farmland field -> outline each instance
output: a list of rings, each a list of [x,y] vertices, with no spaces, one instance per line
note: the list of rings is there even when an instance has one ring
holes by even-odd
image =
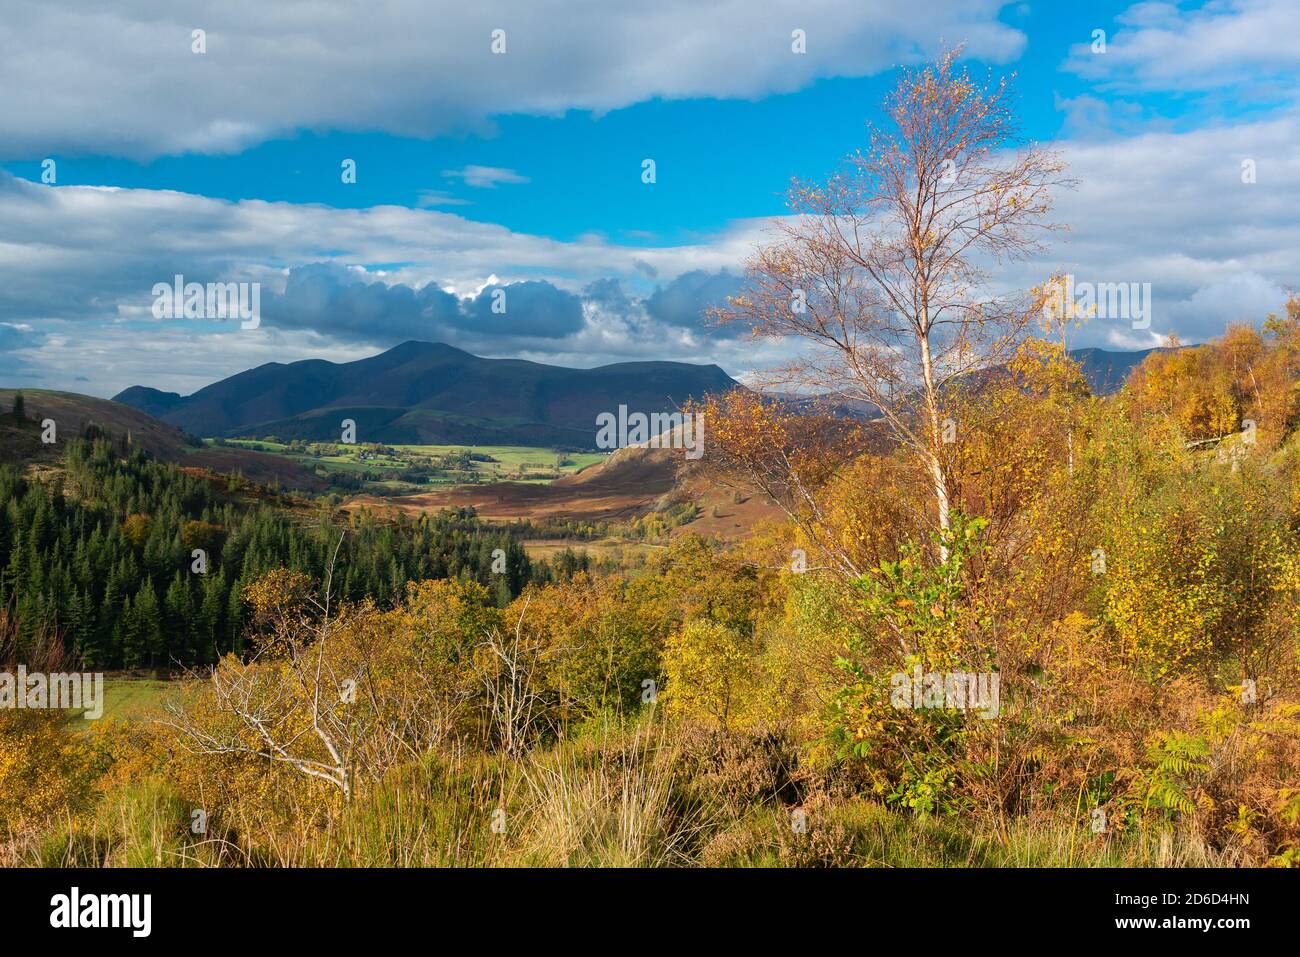
[[[604,454],[522,446],[403,445],[301,442],[286,443],[269,439],[205,439],[208,444],[274,454],[294,462],[327,483],[346,490],[390,494],[410,493],[430,487],[505,481],[544,484],[578,472],[607,458]]]
[[[489,457],[492,461],[471,461],[471,467],[475,472],[492,481],[508,480],[551,481],[550,477],[535,477],[539,473],[558,473],[555,477],[577,473],[589,466],[605,460],[607,456],[601,452],[558,452],[554,450],[522,446],[503,446],[399,445],[393,447],[402,452],[432,457],[454,455],[465,452]]]

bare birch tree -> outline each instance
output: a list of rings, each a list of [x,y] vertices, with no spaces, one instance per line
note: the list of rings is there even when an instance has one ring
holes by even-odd
[[[531,738],[543,704],[543,695],[536,675],[539,669],[540,649],[536,641],[525,637],[524,628],[530,597],[526,596],[513,629],[493,629],[488,632],[473,663],[474,671],[483,689],[491,727],[495,730],[506,753],[515,756],[523,752]]]
[[[747,266],[748,289],[713,314],[719,321],[744,323],[759,337],[795,337],[810,345],[784,373],[782,381],[872,405],[895,439],[913,452],[933,494],[933,526],[948,530],[951,487],[944,460],[946,403],[952,386],[964,377],[1005,362],[1044,300],[1041,289],[1007,294],[993,290],[987,270],[995,263],[1024,257],[1041,247],[1055,186],[1068,185],[1063,164],[1052,152],[1018,142],[1006,80],[978,85],[957,64],[960,47],[920,69],[906,71],[884,105],[888,127],[869,126],[869,145],[848,158],[844,169],[822,184],[794,182],[787,197],[793,215],[778,222],[776,241],[758,251]]]
[[[356,690],[366,675],[365,661],[345,661],[329,653],[333,629],[337,627],[331,604],[332,577],[338,552],[337,545],[328,567],[322,600],[309,598],[305,607],[289,602],[275,604],[272,639],[247,666],[232,657],[218,664],[211,672],[210,689],[217,714],[235,719],[212,727],[175,702],[169,707],[170,719],[163,723],[180,733],[180,745],[196,754],[254,757],[284,765],[336,787],[347,801],[352,798],[354,771],[365,742],[374,737],[374,713],[356,707]],[[261,665],[257,659],[265,654],[273,659]]]

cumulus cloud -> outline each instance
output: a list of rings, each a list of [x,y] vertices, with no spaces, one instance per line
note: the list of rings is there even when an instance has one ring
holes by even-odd
[[[619,280],[611,277],[595,281],[586,286],[583,291],[583,298],[594,307],[604,309],[619,315],[629,315],[634,307],[634,302],[625,292]]]
[[[496,283],[484,287],[477,296],[464,301],[464,307],[458,315],[457,323],[462,329],[492,338],[515,337],[550,339],[559,339],[582,330],[584,322],[581,301],[576,295],[560,289],[545,281],[525,281],[508,285]]]
[[[412,339],[446,341],[459,344],[471,341],[519,342],[532,339],[558,339],[575,333],[584,327],[582,299],[545,281],[532,280],[515,283],[488,283],[476,295],[460,297],[431,282],[417,289],[402,283],[383,283],[363,271],[326,263],[316,263],[290,269],[283,293],[272,292],[264,299],[263,318],[273,328],[310,330],[338,340],[388,346]]]
[[[1221,335],[1227,322],[1241,322],[1256,325],[1270,312],[1281,312],[1280,305],[1286,299],[1286,291],[1276,282],[1251,271],[1247,271],[1219,279],[1197,289],[1189,295],[1170,304],[1168,310],[1168,328],[1176,331],[1181,339],[1202,340]]]
[[[507,113],[558,115],[572,108],[606,111],[656,97],[752,97],[800,89],[820,77],[868,75],[934,53],[940,37],[967,42],[970,56],[1005,63],[1024,49],[1025,34],[999,21],[999,0],[933,0],[924,4],[822,0],[732,0],[702,5],[690,0],[586,4],[579,24],[565,0],[483,0],[470,4],[429,4],[420,0],[387,0],[359,15],[349,0],[268,4],[261,0],[147,0],[113,5],[17,0],[6,5],[4,30],[0,32],[0,84],[7,106],[0,114],[0,159],[31,159],[50,155],[96,153],[145,159],[162,154],[231,152],[298,130],[380,131],[422,137],[487,129],[491,117]],[[807,54],[791,54],[791,32],[805,30]],[[494,30],[504,30],[505,53],[492,53]],[[205,53],[193,53],[195,29],[205,30]]]
[[[612,326],[624,332],[649,336],[662,325],[688,332],[701,332],[703,308],[716,302],[721,290],[736,289],[736,276],[691,271],[644,298],[629,295],[616,277],[597,280],[576,293],[540,279],[512,283],[488,282],[475,295],[457,296],[431,282],[419,288],[376,280],[363,271],[324,262],[290,269],[283,293],[270,293],[264,302],[263,315],[270,328],[309,330],[343,341],[391,345],[410,339],[439,340],[468,348],[493,351],[565,347],[556,341],[574,339],[591,327]]]
[[[711,273],[692,269],[657,289],[646,301],[645,308],[650,317],[660,322],[675,326],[698,327],[707,321],[706,312],[710,307],[723,306],[728,296],[736,295],[743,287],[742,277],[726,270]],[[735,327],[724,327],[719,331],[736,333]]]
[[[233,202],[171,191],[38,185],[0,173],[0,321],[60,318],[86,321],[130,317],[149,306],[152,285],[179,273],[195,282],[259,280],[279,290],[290,267],[325,261],[343,265],[402,264],[373,272],[375,279],[419,288],[434,280],[462,295],[477,291],[493,274],[511,282],[540,277],[576,285],[610,275],[637,274],[637,259],[670,277],[692,268],[718,269],[734,261],[748,245],[753,224],[743,223],[701,243],[653,249],[620,246],[590,234],[568,242],[512,231],[502,226],[477,222],[443,211],[391,206],[353,209],[253,200]]]
[[[1300,241],[1300,226],[1293,212],[1300,200],[1300,159],[1292,146],[1300,135],[1300,114],[1291,113],[1268,120],[1182,132],[1154,131],[1118,140],[1076,141],[1064,145],[1063,154],[1080,186],[1059,196],[1058,220],[1070,225],[1070,232],[1039,259],[1006,272],[1004,278],[1023,286],[1041,280],[1051,269],[1065,269],[1083,281],[1152,283],[1153,318],[1150,330],[1134,330],[1122,321],[1094,320],[1080,334],[1080,344],[1135,348],[1157,345],[1172,331],[1187,343],[1219,335],[1227,322],[1247,318],[1255,322],[1284,303],[1283,289],[1299,280],[1292,251]],[[1253,162],[1256,182],[1243,182],[1243,161]]]
[[[428,338],[431,332],[453,322],[459,310],[458,298],[431,283],[418,290],[400,283],[389,285],[335,264],[317,263],[290,269],[283,293],[272,292],[263,299],[263,318],[270,326],[312,330],[344,341],[392,344],[409,339]]]

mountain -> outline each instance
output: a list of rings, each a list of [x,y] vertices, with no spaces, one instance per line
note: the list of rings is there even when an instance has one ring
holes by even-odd
[[[338,440],[343,418],[356,421],[358,441],[419,444],[506,444],[593,447],[596,415],[627,405],[630,412],[668,412],[687,400],[733,388],[738,384],[717,366],[667,362],[628,362],[587,369],[572,369],[519,360],[481,358],[444,344],[409,341],[378,355],[341,365],[323,360],[266,364],[214,383],[189,396],[133,385],[113,399],[195,435],[229,437],[244,436]],[[1116,392],[1152,350],[1125,352],[1090,348],[1071,350],[1096,394]],[[853,410],[847,414],[868,415],[870,410]]]
[[[1069,356],[1081,366],[1082,373],[1094,395],[1110,395],[1120,390],[1126,383],[1133,370],[1143,362],[1152,352],[1166,351],[1160,347],[1138,351],[1114,351],[1091,347],[1069,350]],[[765,394],[779,401],[792,413],[827,414],[838,417],[871,420],[879,415],[875,406],[861,400],[851,400],[823,395],[802,395],[784,392],[769,392]],[[990,375],[986,372],[979,375]]]
[[[737,385],[719,366],[668,362],[628,362],[587,369],[572,369],[519,360],[481,358],[444,344],[409,341],[376,356],[343,364],[319,360],[267,364],[214,383],[187,397],[134,385],[114,398],[195,435],[228,437],[273,435],[282,439],[338,440],[343,418],[356,421],[358,441],[419,444],[504,444],[594,447],[597,415],[627,405],[629,412],[672,412],[686,400],[733,388]]]
[[[1094,394],[1109,395],[1123,387],[1132,371],[1152,353],[1165,350],[1158,348],[1136,351],[1113,351],[1095,348],[1070,349],[1070,355],[1082,368],[1083,374]]]
[[[160,391],[149,387],[132,386],[115,396],[113,401],[125,404],[156,418],[160,417],[173,409],[183,400],[178,393]]]

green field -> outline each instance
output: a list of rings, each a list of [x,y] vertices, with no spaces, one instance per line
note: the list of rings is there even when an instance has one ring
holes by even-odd
[[[100,720],[148,721],[165,717],[164,702],[169,692],[176,690],[178,684],[167,680],[108,675],[103,680],[103,711]],[[83,719],[83,711],[68,711],[68,718],[74,730],[86,730],[94,721]]]
[[[221,444],[279,455],[294,460],[333,484],[350,489],[395,494],[421,491],[430,487],[497,481],[544,483],[575,473],[606,458],[604,454],[593,452],[572,452],[526,446],[390,445],[379,443],[349,445],[319,442],[282,442],[257,439],[225,439]]]
[[[463,451],[488,457],[495,461],[487,462],[474,461],[470,464],[479,473],[494,480],[527,476],[540,472],[554,472],[562,475],[575,474],[588,466],[604,460],[607,455],[597,452],[557,452],[551,449],[519,446],[496,446],[400,445],[393,447],[401,451],[430,456],[453,455]]]
[[[165,680],[118,677],[106,677],[104,684],[104,717],[129,720],[139,720],[161,717],[163,713],[163,701],[168,690],[173,688],[173,683]]]

